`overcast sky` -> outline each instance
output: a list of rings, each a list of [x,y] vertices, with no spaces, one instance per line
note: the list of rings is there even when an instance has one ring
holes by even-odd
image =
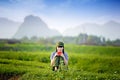
[[[114,20],[120,22],[120,0],[0,0],[0,17],[5,17],[15,21],[23,22],[25,16],[32,14],[41,18],[47,23],[50,28],[53,28],[58,30],[61,32],[62,32],[67,28],[77,26],[83,23],[90,22],[102,23],[106,22],[110,20]]]

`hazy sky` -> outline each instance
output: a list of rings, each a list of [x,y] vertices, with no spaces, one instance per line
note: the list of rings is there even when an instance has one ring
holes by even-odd
[[[15,21],[19,21],[21,22],[23,21],[25,16],[32,14],[40,17],[47,23],[50,28],[54,28],[62,32],[67,28],[76,26],[82,24],[82,23],[91,22],[103,23],[110,20],[114,20],[120,22],[120,0],[0,0],[0,17],[6,17]]]

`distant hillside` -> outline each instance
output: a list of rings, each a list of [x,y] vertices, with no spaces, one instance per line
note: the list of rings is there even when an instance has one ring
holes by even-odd
[[[50,29],[44,21],[41,21],[43,20],[39,18],[39,17],[31,15],[27,16],[26,16],[23,23],[21,24],[18,30],[14,36],[14,38],[21,38],[25,36],[29,38],[34,37],[32,36],[41,37],[48,37],[57,36],[61,35],[58,31]]]
[[[79,26],[73,28],[67,29],[63,32],[63,35],[66,36],[78,36],[78,34],[83,33],[85,33],[91,35],[103,36],[110,39],[114,39],[119,38],[120,40],[120,34],[119,33],[120,29],[119,31],[120,27],[120,23],[114,21],[110,21],[102,25],[97,24],[93,23],[89,23],[83,24]]]
[[[10,38],[11,38],[17,30],[20,24],[21,23],[10,20],[6,18],[0,18],[0,37],[3,38],[7,38],[5,37]],[[3,34],[4,34],[4,35],[3,36]]]

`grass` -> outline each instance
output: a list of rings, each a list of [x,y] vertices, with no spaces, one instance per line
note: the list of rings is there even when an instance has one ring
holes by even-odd
[[[46,50],[46,47],[42,45],[25,45],[18,45],[20,46],[25,46],[28,48],[30,47],[35,49],[35,46],[38,46],[37,47],[36,51],[25,50],[15,51],[14,50],[8,51],[0,51],[0,75],[2,75],[0,79],[1,80],[5,79],[6,77],[6,80],[8,79],[12,79],[13,77],[18,76],[15,80],[19,79],[20,80],[116,80],[120,79],[120,47],[113,47],[107,46],[109,47],[97,46],[89,46],[67,45],[66,44],[65,49],[68,53],[69,57],[69,62],[68,71],[54,72],[51,70],[50,61],[50,55],[53,50],[54,50],[53,47],[55,46],[47,46],[48,50]],[[40,48],[44,49],[42,51],[40,50],[42,49],[38,50]],[[17,47],[16,45],[12,45],[12,46]],[[25,48],[23,47],[22,47],[23,49]],[[9,45],[7,46],[9,46],[12,47]]]

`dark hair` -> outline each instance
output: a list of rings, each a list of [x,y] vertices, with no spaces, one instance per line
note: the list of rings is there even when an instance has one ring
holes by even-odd
[[[62,51],[64,55],[64,45],[63,47],[63,51]],[[57,46],[56,48],[56,53],[57,51]]]

